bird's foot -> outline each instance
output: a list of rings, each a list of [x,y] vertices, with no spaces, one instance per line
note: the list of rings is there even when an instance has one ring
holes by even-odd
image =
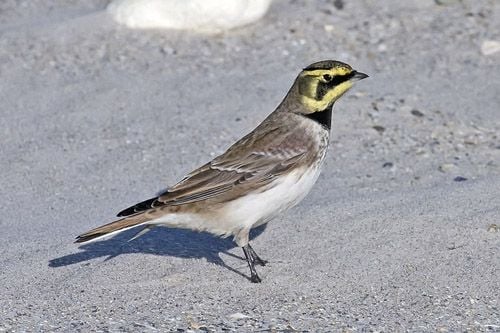
[[[248,245],[249,255],[250,255],[252,262],[261,266],[267,266],[265,265],[269,262],[268,261],[261,259],[250,245],[249,243]]]
[[[261,283],[262,280],[261,279],[257,274],[252,274],[250,280],[253,283]]]
[[[265,264],[263,260],[258,257],[248,243],[247,245],[243,246],[242,248],[249,267],[251,275],[250,280],[253,283],[259,283],[261,282],[261,278],[259,277],[255,268],[255,263],[261,262],[258,264]]]
[[[269,262],[266,260],[264,260],[258,257],[254,258],[253,259],[254,263],[261,266],[267,266],[265,265]]]

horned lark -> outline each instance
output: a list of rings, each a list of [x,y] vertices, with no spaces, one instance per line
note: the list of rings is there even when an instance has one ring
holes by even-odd
[[[260,258],[249,244],[249,233],[251,229],[267,222],[280,213],[301,201],[310,190],[317,179],[328,147],[333,103],[353,86],[353,82],[366,78],[366,74],[353,70],[350,65],[337,61],[328,60],[314,63],[302,70],[284,99],[274,112],[252,131],[234,144],[224,153],[191,173],[159,196],[143,201],[118,213],[120,219],[89,231],[77,237],[76,242],[84,242],[113,234],[141,225],[145,228],[138,235],[155,226],[163,226],[204,231],[223,237],[233,236],[237,245],[242,248],[250,270],[252,282],[261,282],[255,268],[255,264],[264,266],[266,262]]]

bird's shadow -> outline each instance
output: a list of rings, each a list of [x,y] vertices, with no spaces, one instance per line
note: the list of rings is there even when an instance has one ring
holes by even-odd
[[[70,265],[102,257],[108,260],[123,254],[136,253],[150,254],[183,258],[205,258],[208,262],[216,264],[232,271],[247,278],[245,274],[225,264],[220,255],[221,253],[243,260],[243,258],[228,252],[230,250],[237,246],[231,238],[218,238],[204,232],[196,232],[189,230],[158,227],[131,241],[128,241],[138,232],[137,228],[125,231],[110,239],[88,243],[79,247],[82,251],[49,260],[49,267],[56,268]],[[265,229],[267,225],[262,225],[252,230],[250,234],[250,239],[253,239],[261,234]]]

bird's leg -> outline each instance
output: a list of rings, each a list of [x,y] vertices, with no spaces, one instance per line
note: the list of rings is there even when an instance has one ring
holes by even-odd
[[[251,252],[252,251],[248,244],[242,247],[242,248],[249,267],[250,268],[251,276],[250,281],[253,283],[260,283],[261,281],[260,277],[258,275],[254,266],[254,261],[252,257]]]
[[[266,265],[268,261],[261,259],[254,250],[251,246],[252,245],[248,244],[248,249],[254,263],[258,264],[259,265],[264,266]]]

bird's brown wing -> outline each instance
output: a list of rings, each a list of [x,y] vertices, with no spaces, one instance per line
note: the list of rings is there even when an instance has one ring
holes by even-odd
[[[126,209],[118,214],[118,216],[126,216],[150,209],[167,205],[181,205],[206,200],[223,200],[234,199],[252,189],[264,186],[272,181],[277,176],[287,172],[304,159],[308,150],[308,146],[297,144],[297,138],[285,135],[282,128],[263,129],[255,131],[238,141],[223,154],[212,161],[193,171],[182,180],[160,196],[144,201]]]

